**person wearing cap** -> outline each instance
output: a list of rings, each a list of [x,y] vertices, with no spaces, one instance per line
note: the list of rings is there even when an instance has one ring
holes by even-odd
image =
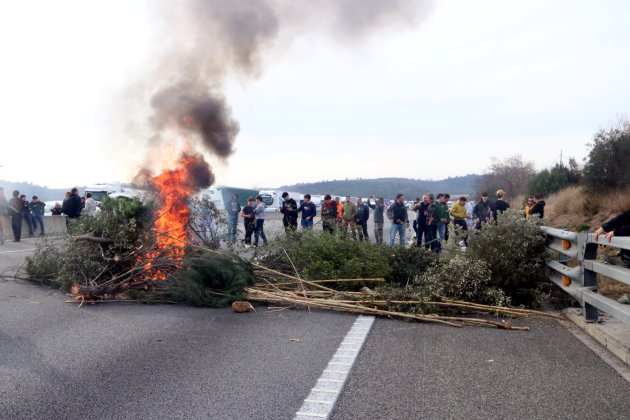
[[[34,231],[36,231],[39,224],[40,230],[40,235],[43,236],[45,235],[44,219],[45,207],[45,203],[39,200],[37,196],[33,195],[31,203],[31,210],[33,219]]]
[[[297,228],[298,206],[295,200],[289,196],[288,192],[282,192],[282,197],[283,201],[279,211],[283,214],[283,224],[287,234],[294,232]]]

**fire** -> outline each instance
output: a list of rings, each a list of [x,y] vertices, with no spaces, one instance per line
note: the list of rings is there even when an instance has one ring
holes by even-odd
[[[158,267],[154,267],[154,259],[159,256],[175,262],[177,266],[181,266],[187,241],[187,228],[190,216],[189,199],[196,190],[193,169],[198,161],[199,157],[195,155],[183,154],[178,160],[176,169],[168,169],[152,179],[155,186],[159,203],[159,208],[156,213],[156,219],[154,225],[156,244],[155,251],[145,256],[147,269],[153,267],[155,271],[151,277],[155,280],[163,280],[167,275]]]

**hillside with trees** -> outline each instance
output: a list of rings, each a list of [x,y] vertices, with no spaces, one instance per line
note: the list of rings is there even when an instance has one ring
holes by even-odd
[[[327,194],[343,196],[347,195],[364,197],[371,195],[392,198],[398,193],[402,193],[408,198],[416,197],[428,192],[434,193],[445,192],[455,195],[469,195],[473,193],[480,178],[480,175],[470,174],[465,176],[451,177],[441,180],[428,180],[401,178],[352,179],[323,181],[308,183],[301,183],[282,186],[278,189],[314,194]]]

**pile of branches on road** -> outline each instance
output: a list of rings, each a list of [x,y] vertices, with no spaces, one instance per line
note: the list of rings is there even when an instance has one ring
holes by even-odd
[[[81,218],[70,227],[68,238],[61,244],[43,243],[27,262],[26,269],[29,279],[61,287],[82,302],[136,301],[156,303],[163,302],[218,307],[243,299],[275,306],[314,308],[382,316],[457,326],[478,325],[508,329],[528,329],[511,323],[513,317],[550,317],[546,313],[525,309],[521,300],[518,308],[512,307],[512,299],[536,294],[520,292],[519,286],[537,283],[530,278],[520,283],[506,271],[526,259],[529,268],[545,262],[536,249],[542,244],[535,228],[518,219],[505,219],[501,227],[490,227],[471,240],[468,253],[462,253],[455,246],[438,257],[422,248],[389,247],[351,240],[343,235],[309,231],[275,240],[248,259],[233,252],[223,253],[214,250],[216,234],[200,239],[191,226],[187,247],[159,247],[154,228],[155,209],[136,201],[105,201],[99,217]],[[513,249],[492,253],[484,250],[506,237],[513,241],[505,245]],[[510,266],[502,266],[501,255],[510,257]]]

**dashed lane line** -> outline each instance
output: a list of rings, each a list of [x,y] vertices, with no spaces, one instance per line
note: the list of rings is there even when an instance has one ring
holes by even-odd
[[[375,318],[371,316],[359,316],[347,334],[320,377],[304,401],[302,406],[296,413],[294,420],[302,420],[318,418],[328,419],[343,389],[352,368],[369,334]],[[343,358],[343,362],[338,361]]]

